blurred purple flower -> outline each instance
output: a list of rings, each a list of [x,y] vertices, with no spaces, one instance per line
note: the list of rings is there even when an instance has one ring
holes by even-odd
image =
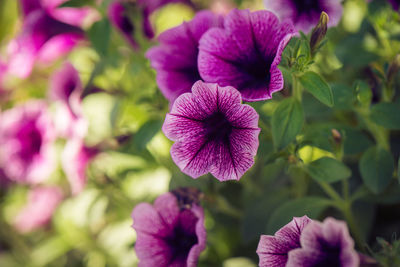
[[[256,101],[270,99],[273,93],[282,89],[284,84],[282,73],[278,68],[283,50],[291,38],[295,33],[293,26],[290,22],[284,22],[280,23],[277,17],[272,13],[268,11],[261,11],[251,12],[248,10],[239,10],[235,9],[228,14],[224,21],[224,29],[220,28],[213,28],[206,32],[200,40],[198,64],[200,76],[207,82],[217,83],[221,86],[232,86],[236,88],[241,92],[243,100],[248,101]]]
[[[389,0],[389,1],[391,4],[394,10],[398,11],[399,9],[400,4],[400,0]]]
[[[87,129],[87,121],[83,118],[82,109],[81,96],[83,92],[83,87],[80,79],[79,74],[72,64],[66,62],[58,71],[53,74],[50,80],[49,92],[49,96],[51,100],[60,102],[60,106],[57,107],[55,125],[59,135],[66,137],[73,137],[78,136],[82,138],[86,135]]]
[[[151,14],[157,10],[169,4],[176,3],[181,3],[186,4],[190,6],[193,6],[191,0],[138,0],[137,2],[139,6],[140,6],[142,10],[143,22],[143,29],[144,33],[148,38],[152,38],[154,37],[154,33],[153,29],[151,25],[150,18]]]
[[[114,26],[116,28],[122,33],[125,38],[134,49],[138,48],[138,43],[134,40],[133,36],[134,32],[134,27],[133,23],[129,17],[126,15],[127,11],[123,4],[122,4],[117,0],[110,4],[108,8],[108,16],[111,22]]]
[[[341,4],[342,0],[264,0],[266,8],[272,11],[277,14],[279,18],[284,19],[291,19],[297,30],[307,33],[318,23],[320,16],[322,11],[326,12],[329,16],[329,21],[328,26],[336,26],[339,22],[341,18],[343,9]]]
[[[5,175],[4,171],[0,168],[0,190],[7,187],[11,182],[11,180]]]
[[[28,196],[28,200],[26,206],[19,213],[15,220],[14,224],[16,228],[19,232],[26,233],[47,225],[51,220],[53,214],[56,209],[61,202],[63,198],[63,194],[60,188],[54,186],[50,187],[38,187],[31,190]]]
[[[86,169],[88,165],[95,155],[97,155],[98,151],[97,149],[88,147],[84,144],[83,140],[78,138],[70,139],[65,146],[64,150],[61,157],[62,165],[64,171],[70,184],[72,193],[75,195],[80,193],[84,188],[86,184]]]
[[[290,251],[286,267],[296,267],[300,266],[307,267],[328,266],[349,267],[359,267],[359,258],[358,254],[354,249],[354,243],[349,234],[346,223],[332,218],[327,218],[321,223],[316,221],[312,221],[303,229],[300,239],[301,247]]]
[[[160,196],[156,199],[153,206],[147,203],[142,203],[136,206],[132,212],[133,226],[137,234],[137,238],[135,246],[136,253],[139,259],[139,267],[157,266],[160,267],[193,267],[197,266],[198,257],[205,248],[206,244],[206,233],[204,225],[204,215],[203,208],[196,203],[191,201],[186,197],[176,193],[167,193]]]
[[[260,267],[267,267],[271,266],[278,267],[285,267],[288,259],[288,253],[292,250],[301,247],[300,242],[300,237],[303,230],[311,221],[306,215],[302,217],[294,217],[292,221],[286,225],[276,232],[274,236],[266,235],[262,235],[258,244],[257,253],[260,259],[259,264]]]
[[[198,81],[193,85],[192,92],[183,94],[176,99],[171,110],[167,115],[162,129],[165,135],[170,139],[177,142],[171,147],[171,155],[173,160],[183,172],[192,177],[196,178],[209,172],[221,181],[232,180],[238,180],[253,165],[259,144],[258,137],[260,130],[258,126],[258,114],[251,106],[241,104],[241,95],[234,87],[220,87],[215,84],[209,84]]]
[[[201,80],[197,65],[199,39],[204,33],[211,28],[216,27],[222,27],[223,23],[223,17],[215,14],[209,11],[201,11],[189,22],[185,22],[181,25],[163,32],[158,38],[160,42],[159,46],[149,49],[146,56],[151,62],[151,66],[157,70],[157,83],[160,89],[166,98],[172,102],[181,94],[186,92],[190,92],[191,88],[196,81]]]
[[[36,183],[42,181],[48,177],[54,168],[54,158],[52,146],[55,137],[55,133],[50,116],[47,112],[47,107],[45,103],[38,101],[25,103],[23,106],[15,107],[0,114],[0,167],[9,178],[14,181],[24,183]]]
[[[19,77],[24,78],[29,76],[36,61],[44,63],[49,63],[68,52],[80,41],[84,39],[84,32],[80,27],[85,19],[91,14],[91,10],[87,8],[58,8],[59,5],[67,0],[20,0],[24,17],[21,31],[15,39],[11,41],[8,47],[8,72]]]

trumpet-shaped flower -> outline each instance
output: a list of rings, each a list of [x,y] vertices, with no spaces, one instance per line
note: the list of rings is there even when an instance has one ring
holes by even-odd
[[[318,23],[320,15],[322,11],[326,12],[329,16],[329,21],[328,26],[336,26],[339,22],[341,18],[343,9],[341,4],[342,0],[265,0],[265,5],[267,9],[272,11],[276,14],[282,19],[291,19],[297,30],[307,33]]]
[[[129,17],[127,15],[127,11],[124,5],[122,4],[118,1],[115,1],[109,5],[108,10],[108,16],[111,22],[114,26],[117,29],[122,33],[124,37],[133,48],[138,48],[138,43],[134,40],[133,36],[134,32],[134,27],[133,23]]]
[[[278,18],[272,13],[268,11],[261,11],[251,12],[248,10],[240,10],[234,9],[224,18],[224,28],[215,28],[211,29],[204,34],[200,41],[198,62],[198,66],[200,75],[205,82],[217,83],[221,86],[233,86],[241,92],[243,100],[248,101],[256,101],[270,99],[273,93],[282,89],[284,81],[282,73],[278,68],[283,50],[295,32],[291,22],[279,22]]]
[[[136,206],[132,212],[133,226],[137,234],[137,238],[135,246],[136,253],[139,259],[139,267],[157,266],[162,267],[193,267],[197,266],[197,261],[201,251],[205,249],[206,243],[206,232],[204,226],[204,213],[202,207],[195,201],[187,201],[192,199],[182,195],[181,192],[165,193],[158,197],[155,201],[153,206],[147,203],[142,203]]]
[[[185,22],[181,25],[163,32],[159,37],[160,45],[152,48],[148,51],[146,55],[151,62],[151,66],[157,70],[157,84],[164,95],[168,100],[173,101],[182,93],[189,92],[191,88],[196,81],[201,80],[197,65],[199,40],[206,31],[214,27],[221,27],[223,22],[222,16],[217,15],[209,11],[201,11],[189,22]]]
[[[304,229],[311,221],[306,215],[302,217],[294,217],[292,221],[286,225],[276,232],[274,236],[266,235],[262,235],[258,244],[257,253],[260,259],[259,264],[260,267],[267,267],[271,266],[278,267],[285,267],[288,259],[288,253],[292,250],[300,247],[300,238],[301,234]]]
[[[171,149],[171,155],[173,160],[184,173],[196,178],[209,172],[221,181],[232,180],[238,180],[253,165],[259,144],[258,137],[260,130],[258,126],[258,114],[253,108],[247,105],[241,104],[241,95],[234,87],[221,87],[216,84],[209,84],[198,81],[193,85],[192,92],[183,94],[176,99],[171,110],[167,115],[162,129],[166,136],[175,142]]]

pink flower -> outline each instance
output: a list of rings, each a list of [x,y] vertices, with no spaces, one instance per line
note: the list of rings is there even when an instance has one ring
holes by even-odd
[[[40,101],[33,101],[6,111],[0,114],[0,166],[7,177],[14,181],[24,183],[36,183],[42,181],[48,177],[54,168],[54,158],[52,146],[55,137],[55,133],[52,122],[45,103]]]
[[[19,232],[26,233],[47,225],[50,221],[54,212],[62,200],[63,196],[61,189],[57,187],[38,187],[31,190],[28,197],[28,201],[26,205],[18,215],[15,220],[14,224],[16,228]]]

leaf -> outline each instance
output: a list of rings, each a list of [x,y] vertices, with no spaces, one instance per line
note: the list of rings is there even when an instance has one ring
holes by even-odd
[[[314,179],[318,181],[324,182],[331,183],[346,179],[350,177],[352,173],[350,169],[346,165],[339,161],[335,159],[328,157],[324,157],[312,162],[306,166],[306,170],[310,176]]]
[[[359,164],[359,167],[364,184],[375,194],[381,193],[389,184],[392,178],[393,173],[394,169],[394,161],[392,155],[387,151],[381,148],[377,147],[372,147],[363,154]]]
[[[65,7],[82,7],[86,6],[93,5],[94,1],[92,0],[70,0],[63,3],[59,6],[60,8]]]
[[[134,145],[140,150],[144,150],[148,142],[150,142],[153,137],[160,131],[162,125],[162,121],[158,120],[150,120],[143,124],[134,137]]]
[[[321,212],[327,208],[331,203],[331,201],[325,198],[319,197],[311,197],[311,196],[288,201],[279,207],[274,211],[269,220],[267,227],[267,234],[272,234],[282,227],[288,223],[295,217],[300,217],[306,215],[311,218],[314,219],[319,216]]]
[[[380,103],[373,106],[372,106],[371,110],[371,114],[370,116],[371,120],[377,124],[382,126],[388,129],[400,129],[400,105],[393,103]]]
[[[321,102],[326,105],[330,107],[333,107],[334,103],[333,94],[331,89],[329,86],[317,73],[309,71],[309,72],[304,73],[303,75],[299,77],[300,82],[304,88],[305,89]]]
[[[287,146],[290,142],[294,140],[297,135],[301,131],[304,120],[304,115],[302,107],[300,103],[296,99],[292,98],[288,98],[280,103],[273,114],[271,122],[272,126],[272,132],[275,148],[281,149]]]
[[[110,37],[111,27],[108,19],[103,19],[99,21],[98,21],[92,25],[92,27],[88,30],[87,34],[89,39],[91,42],[95,50],[101,55],[106,55],[107,53]]]

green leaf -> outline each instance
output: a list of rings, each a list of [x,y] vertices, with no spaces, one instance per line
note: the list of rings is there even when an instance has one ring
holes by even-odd
[[[290,142],[294,140],[297,135],[301,131],[304,120],[304,115],[302,107],[300,103],[294,98],[288,98],[281,102],[273,114],[271,122],[272,126],[272,132],[275,148],[281,149],[287,146]]]
[[[291,221],[293,217],[300,217],[306,215],[310,218],[314,219],[320,215],[322,211],[326,209],[331,203],[331,201],[325,198],[317,197],[313,197],[309,196],[311,197],[306,197],[289,201],[280,206],[274,211],[269,220],[267,227],[267,234],[272,234],[285,225]]]
[[[70,0],[61,4],[59,7],[81,7],[86,6],[93,5],[94,1],[92,0]]]
[[[348,167],[341,162],[335,159],[327,157],[324,157],[312,162],[306,166],[306,170],[310,176],[314,179],[318,181],[330,183],[336,182],[350,177],[352,172]]]
[[[382,126],[388,129],[400,129],[400,105],[393,103],[381,103],[374,105],[371,109],[371,114],[370,116],[371,120],[377,124]]]
[[[96,51],[101,55],[106,55],[108,49],[110,37],[111,28],[110,25],[109,20],[105,18],[93,24],[91,28],[89,29],[87,33],[88,37]]]
[[[391,154],[387,151],[381,148],[377,147],[372,147],[363,154],[359,164],[359,167],[364,184],[375,194],[381,193],[389,184],[392,178],[393,173],[394,169],[394,160]]]
[[[148,142],[150,142],[153,137],[160,131],[162,125],[162,121],[158,120],[151,120],[149,121],[148,121],[143,125],[141,127],[135,135],[134,138],[134,145],[140,150],[144,150]]]
[[[328,84],[316,73],[310,71],[305,73],[299,78],[300,82],[304,88],[305,89],[321,102],[326,105],[333,108],[334,102],[332,91]]]

